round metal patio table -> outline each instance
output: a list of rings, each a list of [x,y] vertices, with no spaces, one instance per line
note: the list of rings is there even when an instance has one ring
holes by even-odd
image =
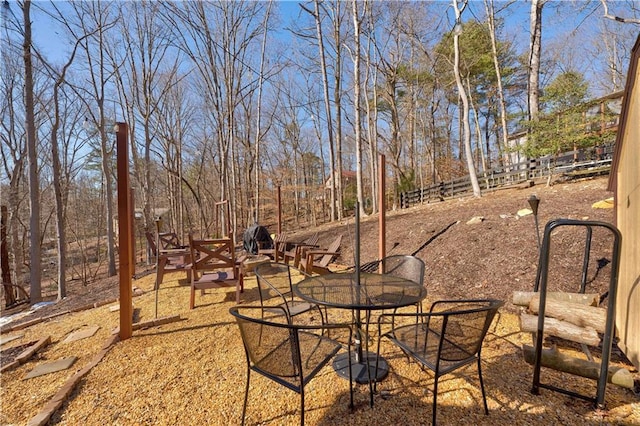
[[[392,275],[364,273],[333,273],[306,278],[295,285],[293,290],[298,297],[309,302],[329,307],[353,310],[355,315],[356,348],[352,365],[352,378],[359,383],[369,383],[371,378],[378,381],[386,377],[388,370],[388,364],[383,358],[379,358],[377,371],[375,367],[376,354],[362,350],[360,311],[367,311],[393,309],[413,305],[423,300],[427,293],[425,288],[417,283]],[[348,363],[348,354],[341,354],[336,357],[333,366],[337,373],[342,377],[349,378]],[[369,318],[369,311],[365,317]]]

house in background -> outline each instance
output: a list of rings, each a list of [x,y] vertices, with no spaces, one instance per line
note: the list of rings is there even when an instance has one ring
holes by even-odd
[[[585,102],[578,107],[582,112],[582,124],[585,134],[597,134],[604,140],[592,150],[598,160],[605,156],[610,157],[615,136],[618,128],[619,118],[624,97],[625,91],[617,91],[596,99]],[[511,165],[519,164],[521,168],[527,168],[528,157],[522,152],[527,142],[527,130],[518,130],[508,135],[508,151],[504,155],[506,164]],[[555,161],[553,157],[563,157],[568,155],[573,161],[583,161],[587,158],[580,158],[580,151],[575,146],[573,151],[545,156],[540,160]],[[562,113],[543,116],[542,120],[553,119]],[[583,149],[582,157],[589,154]]]
[[[618,345],[635,367],[640,369],[640,68],[638,63],[640,59],[640,35],[633,48],[626,83],[609,182],[608,189],[614,192],[616,225],[622,234],[621,260],[618,281],[616,309],[616,331],[619,338]]]

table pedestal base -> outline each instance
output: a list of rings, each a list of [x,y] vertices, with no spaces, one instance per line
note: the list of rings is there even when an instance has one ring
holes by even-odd
[[[360,384],[365,384],[369,383],[369,378],[376,381],[380,381],[386,377],[389,369],[388,364],[384,358],[378,357],[378,367],[376,373],[376,354],[371,352],[363,352],[362,359],[356,361],[356,353],[352,354],[351,361],[351,376],[353,381]],[[343,353],[335,356],[333,363],[333,367],[337,374],[345,379],[349,379],[349,366],[348,353]]]

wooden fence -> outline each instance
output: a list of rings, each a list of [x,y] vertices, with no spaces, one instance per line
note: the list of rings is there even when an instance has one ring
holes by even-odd
[[[590,159],[585,157],[583,152],[578,151],[566,153],[558,157],[546,157],[509,166],[509,169],[499,168],[490,170],[485,173],[478,174],[478,181],[481,191],[488,191],[546,178],[550,176],[561,176],[567,179],[579,177],[585,177],[609,173],[612,161],[610,151],[605,149],[596,159]],[[468,175],[445,182],[442,182],[411,191],[400,193],[401,208],[407,208],[415,205],[459,197],[471,194],[473,189]]]

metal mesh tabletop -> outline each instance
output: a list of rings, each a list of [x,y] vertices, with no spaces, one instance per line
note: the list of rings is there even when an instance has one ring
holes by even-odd
[[[340,308],[368,310],[391,309],[415,304],[426,297],[426,288],[414,282],[394,276],[382,274],[359,273],[359,283],[355,273],[334,273],[307,278],[297,284],[294,288],[294,292],[301,298],[314,303]]]

